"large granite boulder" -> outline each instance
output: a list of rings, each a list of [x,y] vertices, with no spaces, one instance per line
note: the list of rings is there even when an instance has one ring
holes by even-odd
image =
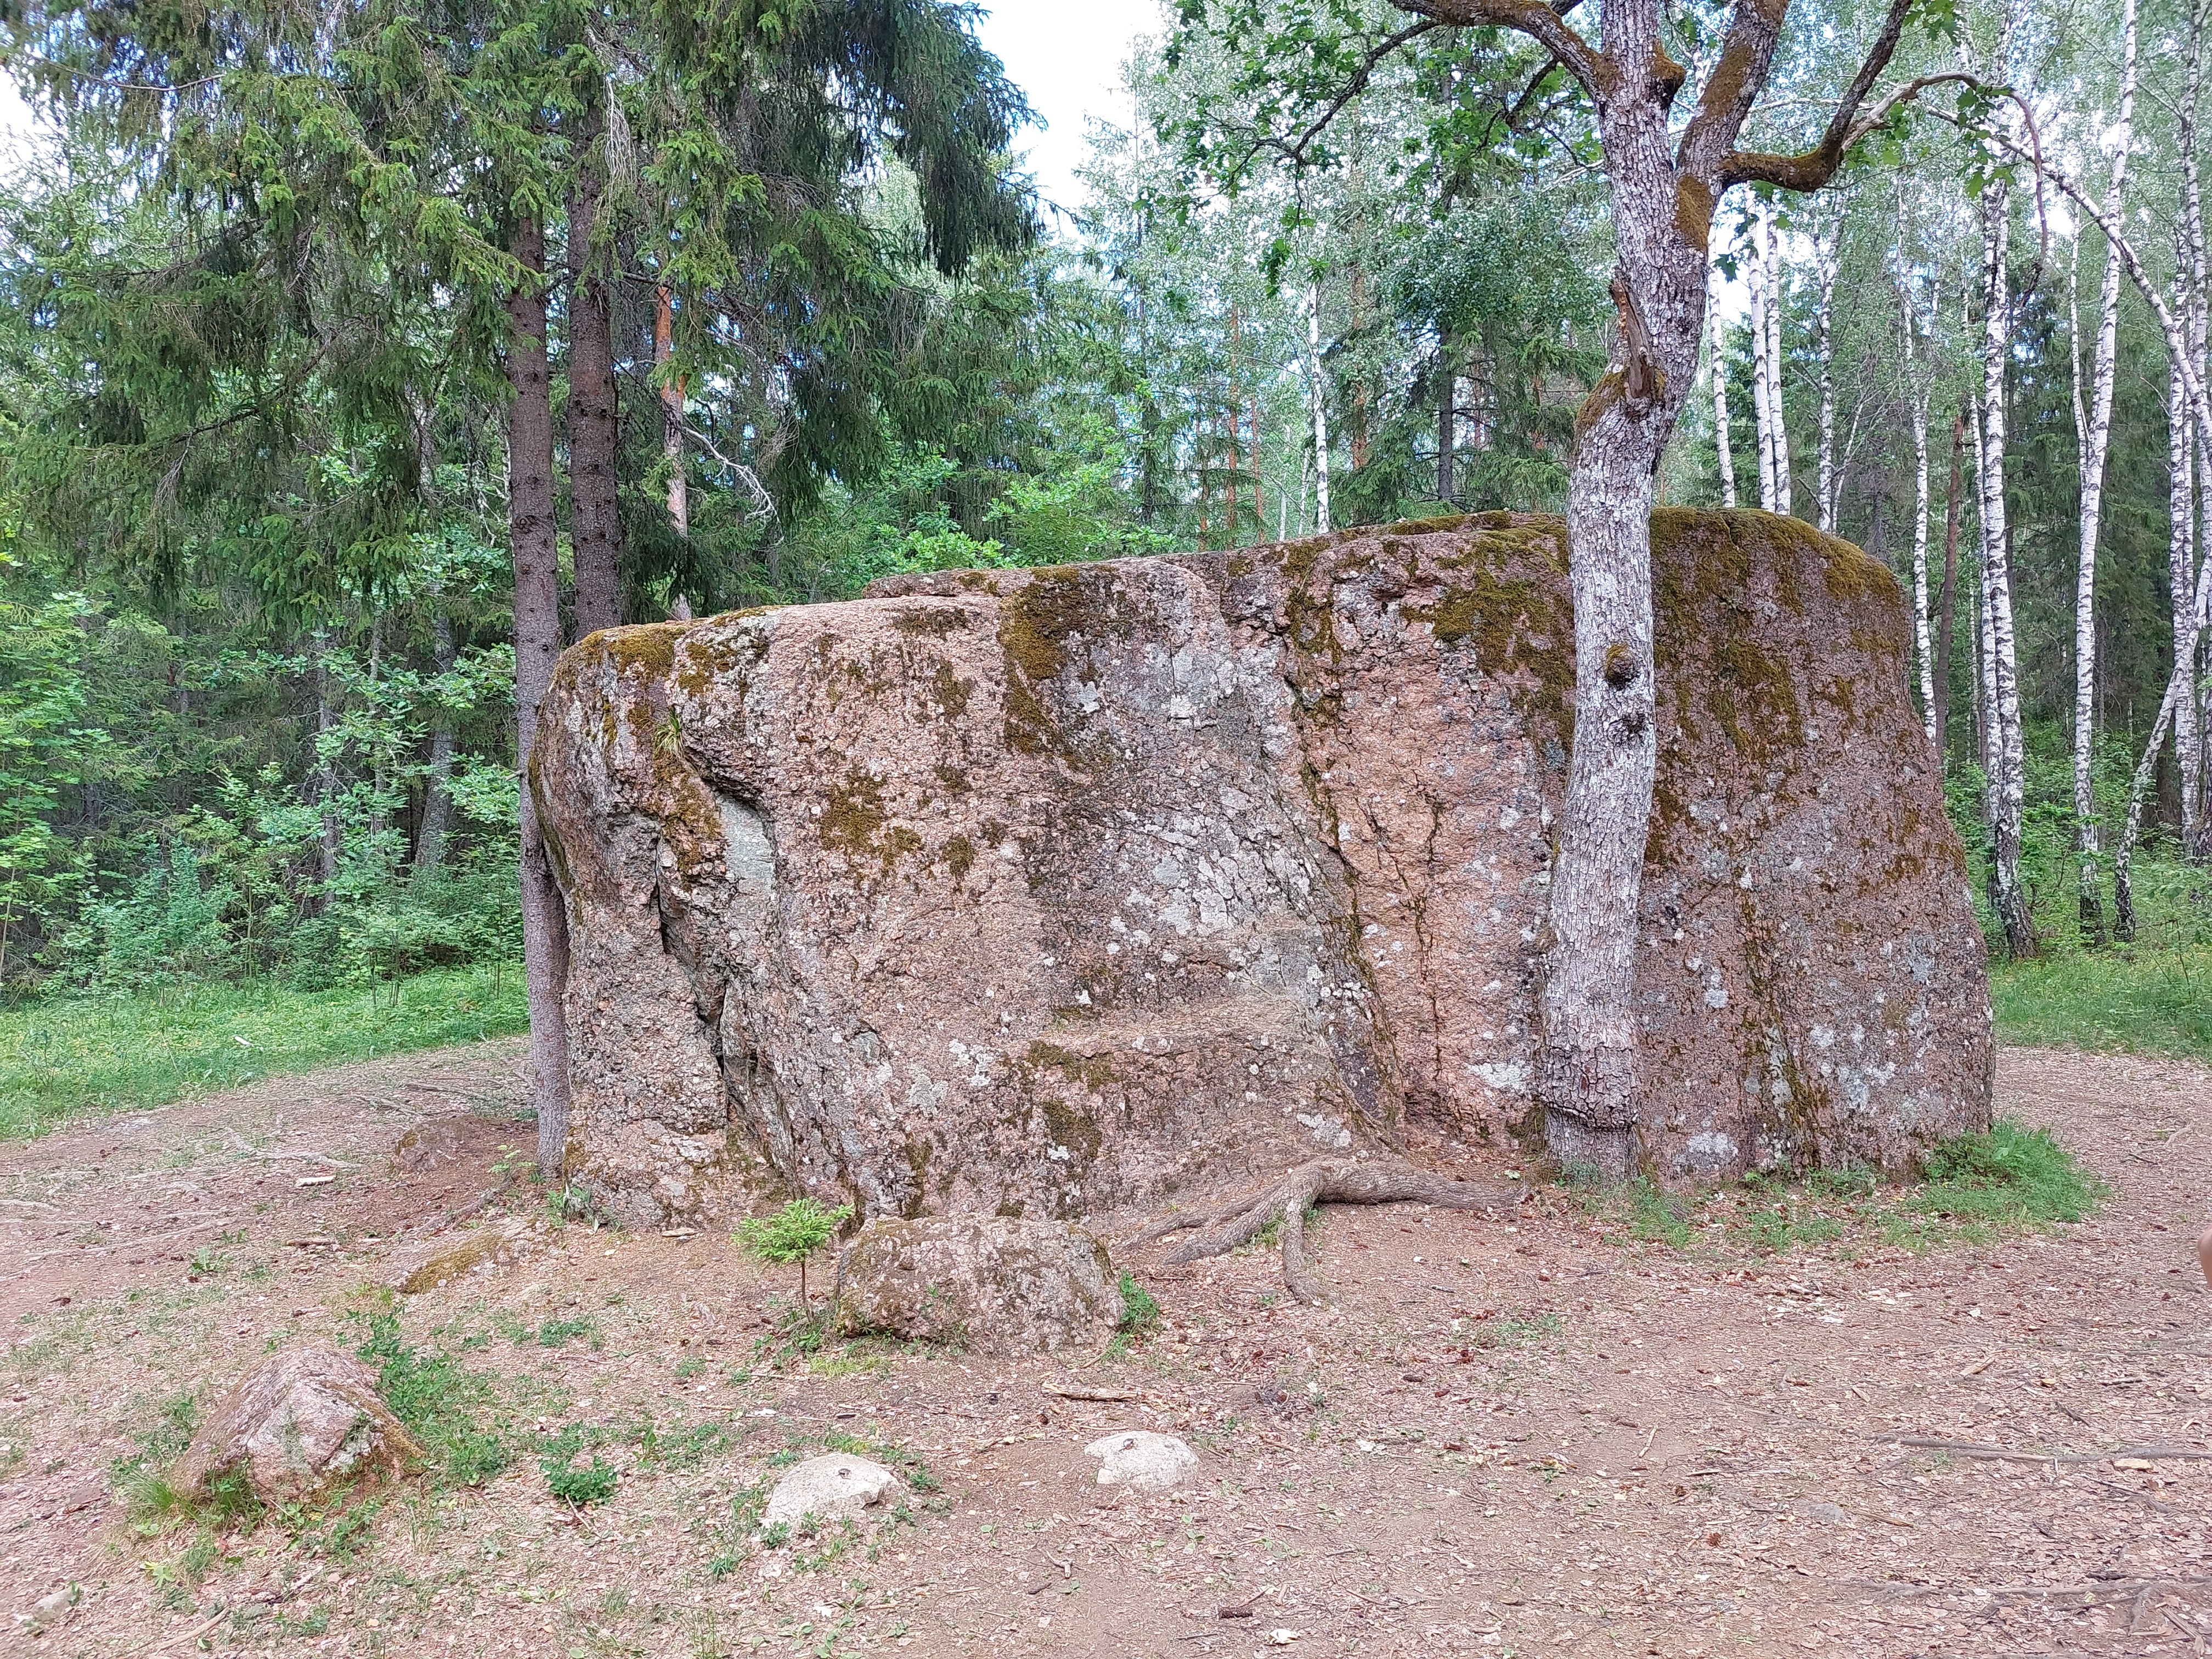
[[[558,667],[531,778],[568,902],[574,1108],[568,1164],[617,1214],[640,1223],[744,1207],[750,1191],[804,1189],[880,1216],[971,1212],[1069,1218],[1127,1210],[1270,1175],[1315,1153],[1533,1134],[1534,989],[1552,836],[1572,730],[1571,615],[1559,520],[1492,514],[1213,555],[892,579],[860,599],[605,632],[569,651]],[[1638,968],[1648,1092],[1637,1139],[1644,1166],[1669,1182],[1856,1161],[1902,1172],[1931,1139],[1988,1122],[1992,1034],[1982,950],[1932,754],[1907,696],[1908,614],[1890,574],[1850,545],[1771,514],[1662,512],[1653,520],[1661,749]]]

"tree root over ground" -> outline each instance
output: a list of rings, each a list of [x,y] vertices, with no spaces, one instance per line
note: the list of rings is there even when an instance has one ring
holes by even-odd
[[[1200,1237],[1178,1246],[1167,1258],[1168,1265],[1179,1265],[1223,1255],[1249,1242],[1272,1224],[1279,1224],[1283,1275],[1287,1287],[1300,1302],[1310,1304],[1322,1300],[1322,1287],[1308,1266],[1303,1245],[1304,1219],[1308,1207],[1325,1202],[1372,1204],[1411,1201],[1450,1209],[1505,1216],[1526,1194],[1522,1190],[1502,1184],[1456,1180],[1425,1170],[1400,1157],[1359,1159],[1318,1159],[1299,1166],[1258,1192],[1233,1199],[1210,1209],[1176,1212],[1145,1227],[1125,1243],[1132,1249],[1185,1229],[1204,1229]]]

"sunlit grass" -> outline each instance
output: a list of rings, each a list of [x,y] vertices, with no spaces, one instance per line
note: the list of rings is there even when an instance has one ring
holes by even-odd
[[[1991,963],[1991,989],[1999,1040],[2014,1043],[2179,1056],[2212,1064],[2212,948],[2075,950],[2040,961]]]
[[[477,1040],[527,1029],[520,969],[473,968],[429,972],[374,990],[297,991],[275,983],[211,984],[112,999],[33,1000],[0,1009],[0,1140],[33,1135],[76,1117],[111,1110],[146,1107],[274,1075],[297,1073],[332,1063]]]

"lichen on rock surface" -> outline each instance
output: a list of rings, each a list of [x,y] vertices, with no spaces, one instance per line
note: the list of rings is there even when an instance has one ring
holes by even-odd
[[[562,660],[532,778],[569,904],[573,1173],[623,1219],[708,1218],[773,1192],[808,1191],[876,1217],[961,1213],[1072,1221],[1268,1178],[1313,1156],[1508,1138],[1529,1124],[1538,937],[1573,720],[1572,610],[1558,520],[1491,514],[1214,555],[889,579],[860,599],[595,635]],[[1982,956],[1936,769],[1906,693],[1906,612],[1888,573],[1849,545],[1768,514],[1662,513],[1653,521],[1661,762],[1644,890],[1639,970],[1648,1085],[1639,1156],[1668,1182],[1854,1161],[1901,1172],[1931,1139],[1987,1122],[1991,1033]]]
[[[1103,1342],[1122,1318],[1122,1302],[1105,1248],[1084,1230],[1063,1222],[994,1216],[881,1218],[870,1221],[841,1252],[830,1318],[848,1335],[875,1334],[958,1346],[979,1352],[1034,1352]]]

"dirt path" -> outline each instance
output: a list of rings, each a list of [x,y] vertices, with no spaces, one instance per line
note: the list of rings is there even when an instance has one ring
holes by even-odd
[[[447,1220],[502,1186],[502,1147],[523,1145],[515,1042],[362,1064],[0,1147],[0,1228],[15,1264],[0,1284],[0,1651],[101,1656],[202,1652],[710,1656],[745,1653],[1567,1655],[2203,1653],[2212,1623],[2212,1305],[2191,1260],[2212,1178],[2212,1076],[2183,1065],[2014,1050],[2002,1059],[2001,1109],[2055,1130],[2116,1188],[2099,1220],[2041,1237],[1917,1258],[1849,1239],[1779,1256],[1612,1243],[1569,1200],[1549,1195],[1511,1226],[1407,1207],[1330,1211],[1317,1243],[1335,1307],[1288,1304],[1267,1255],[1147,1273],[1169,1320],[1135,1355],[1083,1368],[827,1349],[769,1368],[781,1277],[766,1281],[723,1241],[558,1231],[532,1254],[404,1302],[405,1338],[496,1375],[505,1434],[585,1425],[622,1478],[612,1502],[580,1513],[556,1503],[529,1455],[477,1491],[390,1494],[364,1527],[301,1518],[196,1551],[192,1531],[134,1527],[116,1482],[181,1394],[210,1399],[270,1346],[309,1335],[349,1343],[393,1267],[522,1196],[513,1188],[474,1219]],[[862,1536],[755,1551],[730,1521],[732,1497],[773,1476],[775,1453],[860,1434],[921,1459],[944,1489]],[[1167,1499],[1115,1498],[1092,1484],[1086,1442],[1129,1425],[1174,1427],[1201,1450],[1204,1480]],[[34,1636],[15,1617],[72,1580],[82,1593]],[[1129,1403],[1073,1402],[1042,1391],[1046,1382],[1130,1392]]]

